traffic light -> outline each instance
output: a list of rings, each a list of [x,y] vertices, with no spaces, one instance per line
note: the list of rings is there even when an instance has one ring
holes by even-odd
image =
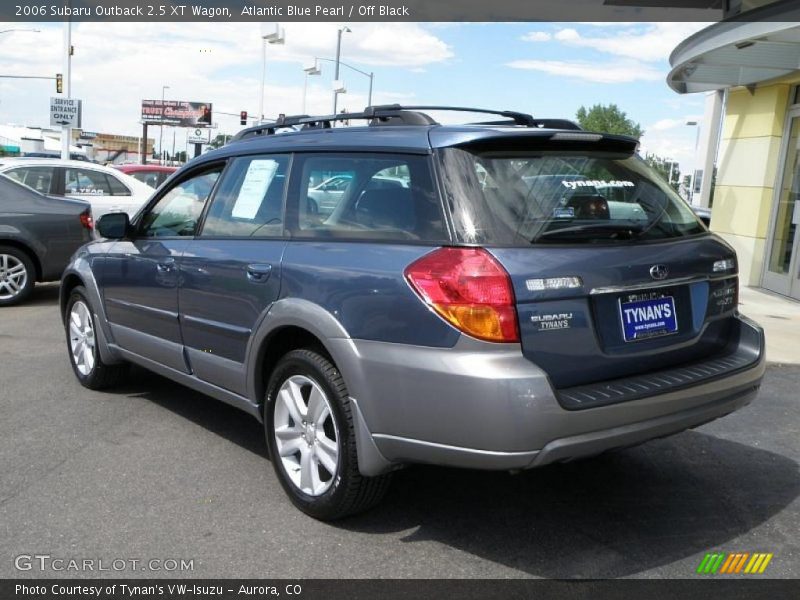
[[[242,125],[246,125],[247,123],[247,118],[248,114],[247,111],[241,111],[240,114],[240,124]]]
[[[59,94],[63,93],[63,77],[61,73],[57,73],[56,76],[56,92]]]

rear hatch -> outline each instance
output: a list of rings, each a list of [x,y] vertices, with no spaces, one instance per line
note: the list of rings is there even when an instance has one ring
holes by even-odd
[[[713,236],[705,235],[698,238],[628,247],[559,247],[523,249],[495,248],[490,250],[510,273],[516,297],[521,343],[524,355],[548,372],[554,387],[563,388],[650,372],[672,366],[689,363],[724,353],[731,339],[731,316],[736,307],[737,281],[735,276],[714,271],[714,265],[732,258],[732,251]],[[667,279],[655,280],[650,272],[655,268],[666,268]],[[555,287],[574,284],[579,287]]]
[[[704,227],[677,193],[635,153],[635,141],[626,138],[575,133],[561,138],[541,132],[536,135],[504,135],[438,151],[443,185],[456,239],[461,243],[486,247],[510,274],[515,295],[523,355],[546,371],[557,390],[610,381],[726,355],[736,334],[737,281],[734,250]]]

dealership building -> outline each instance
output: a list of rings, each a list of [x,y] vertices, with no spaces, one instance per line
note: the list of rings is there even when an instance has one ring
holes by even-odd
[[[672,53],[668,83],[678,94],[706,93],[706,107],[699,158],[694,177],[697,204],[707,204],[713,196],[711,228],[725,238],[737,251],[742,284],[760,287],[800,300],[800,140],[800,3],[795,0],[725,0],[725,19],[700,31],[682,42]]]
[[[72,141],[70,145],[71,156],[78,156],[101,163],[118,163],[141,162],[141,150],[142,142],[140,137],[106,133],[91,132],[80,129],[71,129]],[[61,129],[47,128],[38,128],[9,125],[0,125],[0,156],[34,155],[39,156],[61,156]],[[147,137],[146,156],[152,156],[155,139]]]

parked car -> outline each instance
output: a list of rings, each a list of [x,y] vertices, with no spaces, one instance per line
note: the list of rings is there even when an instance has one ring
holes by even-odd
[[[707,226],[705,227],[710,227],[711,215],[711,209],[707,207],[703,207],[694,205],[691,205],[691,207],[696,216]]]
[[[95,219],[109,212],[125,212],[132,216],[145,203],[154,190],[136,179],[109,167],[82,161],[66,161],[58,159],[38,158],[0,158],[0,173],[41,193],[52,196],[66,197],[86,200],[92,205],[92,212]]]
[[[0,176],[0,307],[19,303],[26,299],[33,290],[35,282],[55,281],[59,279],[70,258],[81,245],[89,241],[93,223],[89,204],[84,201],[47,197],[7,178]]]
[[[312,210],[316,210],[322,215],[330,215],[338,204],[341,198],[348,188],[353,179],[353,173],[347,172],[330,177],[321,183],[308,189],[308,202]],[[369,182],[370,189],[383,189],[408,187],[408,180],[400,177],[376,176]]]
[[[160,189],[136,218],[110,213],[97,223],[104,240],[89,243],[76,255],[62,279],[61,298],[69,359],[80,384],[92,389],[113,385],[132,362],[242,409],[262,421],[275,472],[292,503],[315,518],[334,519],[370,508],[385,494],[392,470],[414,463],[515,471],[586,456],[679,432],[737,410],[755,397],[765,369],[763,329],[737,312],[737,267],[734,249],[700,223],[686,204],[636,153],[636,139],[583,131],[568,122],[536,119],[523,113],[500,112],[501,123],[441,126],[418,107],[373,107],[345,118],[367,120],[369,126],[330,128],[335,117],[294,117],[244,130],[229,144],[193,160]],[[327,217],[308,203],[308,193],[324,173],[352,173],[349,184]],[[375,179],[407,173],[408,186],[373,189]],[[618,188],[614,201],[633,209],[613,212],[597,188]],[[562,178],[537,192],[527,178],[548,173]]]
[[[44,158],[61,159],[61,153],[56,151],[40,151],[38,152],[29,152],[22,155],[22,158]],[[70,152],[70,159],[85,162],[95,162],[85,155],[79,152]]]
[[[113,167],[122,172],[153,188],[157,188],[173,173],[179,169],[173,166],[145,164],[124,164],[122,165],[113,165]]]

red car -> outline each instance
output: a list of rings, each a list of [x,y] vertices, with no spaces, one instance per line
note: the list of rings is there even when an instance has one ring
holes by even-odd
[[[178,167],[149,164],[125,164],[123,165],[111,165],[115,168],[154,188],[158,188],[168,177],[178,169]]]

